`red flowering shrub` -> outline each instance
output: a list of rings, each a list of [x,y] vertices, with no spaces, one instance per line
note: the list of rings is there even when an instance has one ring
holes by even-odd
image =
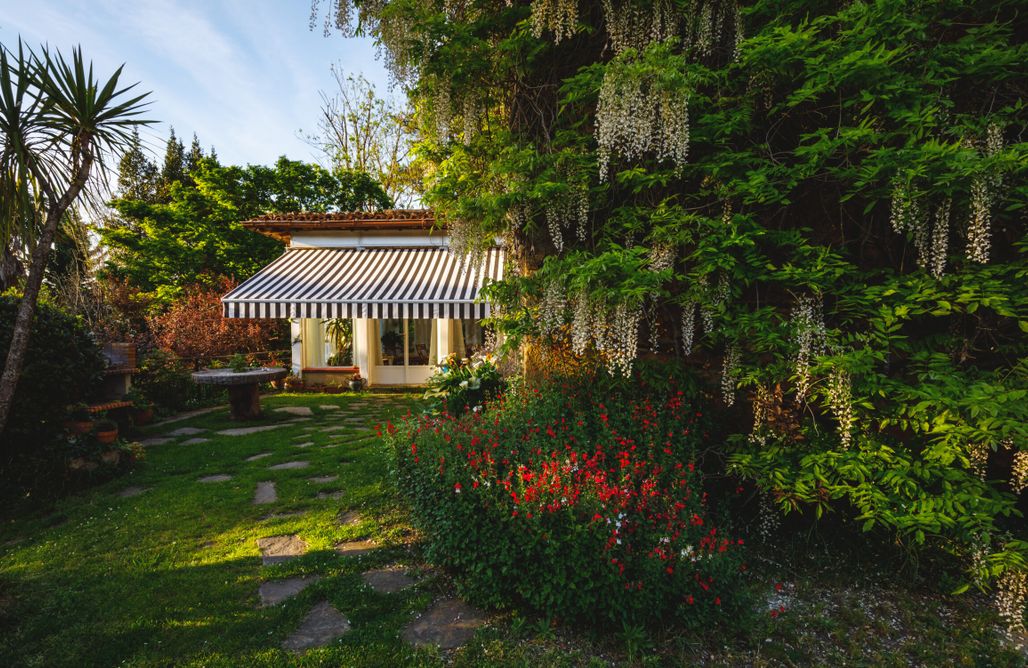
[[[225,277],[214,286],[198,285],[188,289],[183,297],[175,301],[167,311],[153,319],[151,326],[160,347],[188,360],[195,360],[203,364],[216,357],[240,353],[260,352],[284,346],[285,320],[247,319],[224,318],[222,314],[221,296],[236,286],[235,282]]]
[[[516,605],[563,619],[620,624],[682,623],[696,627],[717,618],[729,620],[750,609],[742,580],[741,539],[730,536],[712,522],[706,510],[701,477],[692,462],[703,431],[703,416],[690,406],[684,392],[671,390],[656,400],[630,398],[635,387],[615,391],[599,385],[593,376],[560,381],[543,390],[522,390],[460,420],[449,415],[413,417],[398,427],[386,426],[395,454],[400,486],[428,537],[428,556],[433,562],[459,571],[467,595],[482,603],[498,607]]]

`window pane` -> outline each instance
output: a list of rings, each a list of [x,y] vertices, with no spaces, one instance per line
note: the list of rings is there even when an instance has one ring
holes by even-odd
[[[403,319],[384,319],[379,321],[379,334],[381,345],[381,364],[402,366],[404,362],[403,348],[404,342]]]
[[[485,343],[485,334],[483,329],[478,320],[462,320],[461,322],[465,351],[465,355],[469,357],[481,351]]]
[[[327,361],[327,366],[353,366],[353,321],[348,318],[336,318],[324,320],[326,338],[329,344],[330,355]]]
[[[435,329],[436,321],[431,319],[412,319],[407,321],[408,333],[408,364],[414,366],[433,364],[432,355],[434,347],[432,343],[435,336]]]

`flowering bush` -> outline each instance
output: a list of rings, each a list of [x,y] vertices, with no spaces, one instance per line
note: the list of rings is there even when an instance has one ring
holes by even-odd
[[[442,397],[445,410],[454,415],[459,415],[472,408],[478,407],[485,401],[494,399],[503,388],[503,380],[498,370],[489,357],[476,356],[468,359],[452,353],[438,365],[438,370],[428,381],[429,388],[426,397]]]
[[[387,438],[395,453],[399,485],[428,536],[428,557],[435,563],[458,570],[467,594],[488,606],[517,605],[563,619],[631,625],[677,622],[690,626],[737,618],[750,607],[742,587],[741,539],[732,537],[710,520],[694,458],[704,428],[702,415],[691,407],[683,391],[674,389],[656,400],[630,398],[635,387],[608,388],[595,377],[588,375],[552,383],[547,391],[519,390],[459,419],[451,415],[412,417],[398,427],[389,424]]]

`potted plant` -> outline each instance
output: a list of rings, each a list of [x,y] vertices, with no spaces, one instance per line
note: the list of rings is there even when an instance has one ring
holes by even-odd
[[[362,389],[364,384],[364,380],[358,372],[355,372],[349,381],[349,386],[352,391],[357,392]]]
[[[85,434],[90,432],[94,426],[94,419],[88,407],[85,403],[77,403],[70,407],[65,424],[66,429],[73,434]]]
[[[105,418],[97,423],[95,429],[95,435],[99,443],[104,444],[112,444],[117,441],[118,435],[118,426],[115,421]]]
[[[302,379],[294,375],[290,374],[284,380],[284,385],[286,390],[294,391],[303,389],[304,384]]]
[[[229,366],[234,373],[240,373],[248,371],[250,368],[250,364],[244,355],[240,354],[234,354],[229,361]]]
[[[141,393],[137,390],[131,390],[125,395],[125,399],[131,401],[133,405],[132,414],[132,421],[135,426],[142,426],[148,424],[152,421],[154,413],[154,404]]]

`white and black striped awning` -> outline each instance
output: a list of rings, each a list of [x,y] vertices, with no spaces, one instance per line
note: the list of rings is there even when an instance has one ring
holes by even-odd
[[[235,318],[325,318],[346,317],[369,318],[445,318],[478,319],[490,316],[490,304],[476,301],[485,282],[499,280],[503,277],[504,251],[498,248],[489,250],[481,263],[471,266],[443,247],[410,248],[293,248],[222,298],[224,316]]]

